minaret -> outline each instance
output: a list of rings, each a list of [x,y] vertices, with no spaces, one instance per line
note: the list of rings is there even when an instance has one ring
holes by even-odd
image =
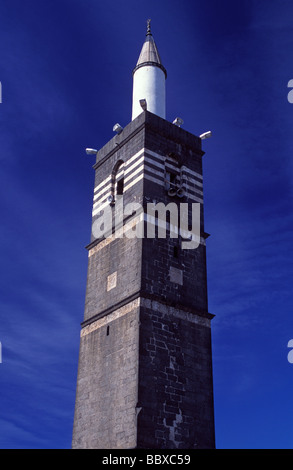
[[[88,247],[88,269],[84,317],[81,325],[79,358],[72,448],[123,449],[190,449],[211,448],[215,447],[211,335],[211,322],[213,315],[208,312],[206,260],[206,234],[204,228],[203,205],[202,140],[165,118],[165,70],[162,65],[148,24],[147,36],[138,63],[134,70],[133,119],[123,128],[114,126],[118,133],[96,153],[92,217],[92,236]],[[197,222],[200,229],[197,246],[185,248],[190,242],[189,235],[181,231],[174,237],[169,234],[173,219],[165,213],[172,209],[181,213],[181,202],[193,215],[193,208],[199,209]],[[159,236],[158,229],[165,217],[166,236]],[[154,205],[151,218],[147,211],[150,202]],[[138,100],[146,100],[146,107]],[[149,227],[154,230],[149,237]]]
[[[150,23],[151,20],[148,20],[146,37],[138,60],[136,66],[133,71],[133,90],[132,113],[132,120],[136,118],[143,110],[140,100],[145,100],[146,104],[146,109],[150,112],[159,116],[165,119],[166,115],[165,81],[167,76],[166,70],[162,64],[156,45],[151,32]]]

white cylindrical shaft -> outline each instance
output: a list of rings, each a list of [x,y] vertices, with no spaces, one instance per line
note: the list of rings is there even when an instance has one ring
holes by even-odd
[[[133,75],[133,89],[132,112],[132,120],[136,118],[143,110],[140,105],[140,100],[145,99],[147,104],[147,111],[157,115],[165,119],[166,115],[165,82],[166,77],[164,71],[159,67],[152,65],[145,65],[136,69]]]

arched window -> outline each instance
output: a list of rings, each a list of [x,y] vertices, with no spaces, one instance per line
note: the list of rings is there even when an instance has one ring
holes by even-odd
[[[178,161],[176,157],[171,154],[170,154],[166,157],[165,162],[165,189],[168,193],[168,195],[172,197],[176,196],[178,187],[179,187],[180,181],[180,174],[178,166]]]
[[[165,169],[164,173],[165,189],[170,197],[174,197],[176,196],[180,198],[184,197],[186,193],[186,187],[184,173],[185,167],[180,165],[178,158],[175,154],[172,153],[167,155],[165,159]]]
[[[116,199],[117,199],[117,196],[122,196],[124,191],[124,161],[120,160],[115,164],[115,165],[112,172],[111,187],[112,204],[114,204]]]

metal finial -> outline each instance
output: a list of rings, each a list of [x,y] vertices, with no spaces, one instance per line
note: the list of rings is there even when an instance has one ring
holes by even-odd
[[[151,29],[150,22],[151,24],[151,19],[148,19],[147,22],[147,35],[151,35]]]

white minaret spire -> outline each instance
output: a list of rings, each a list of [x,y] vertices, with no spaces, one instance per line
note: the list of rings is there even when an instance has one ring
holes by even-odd
[[[132,112],[132,120],[136,118],[143,110],[140,100],[145,100],[147,110],[165,119],[166,115],[165,90],[165,82],[167,75],[166,71],[162,64],[155,42],[151,33],[150,24],[150,18],[147,22],[147,33],[137,64],[133,71],[133,89]]]

